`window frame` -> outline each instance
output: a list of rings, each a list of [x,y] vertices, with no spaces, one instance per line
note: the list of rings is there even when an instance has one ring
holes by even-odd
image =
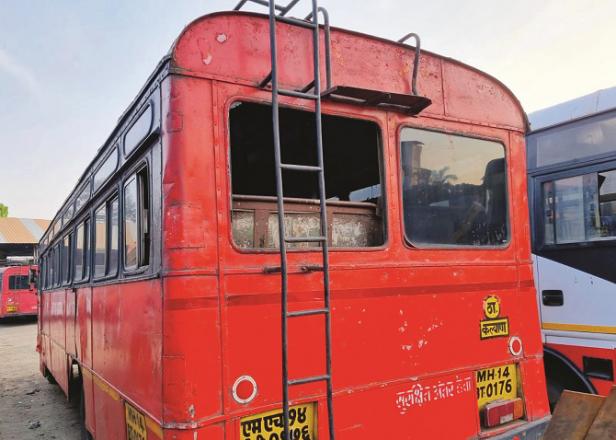
[[[121,141],[122,147],[121,149],[125,158],[129,158],[145,144],[150,136],[155,132],[156,112],[155,104],[153,99],[148,99],[143,103],[141,108],[135,113],[135,115],[131,120],[121,137]],[[149,111],[150,113],[150,122],[147,131],[147,133],[128,150],[126,146],[126,139],[132,130],[140,120],[143,115]]]
[[[107,201],[105,200],[93,207],[92,214],[93,224],[96,226],[92,228],[93,244],[91,252],[92,262],[93,262],[92,267],[93,267],[92,276],[95,281],[105,277],[107,273],[108,253],[108,212]],[[96,261],[98,252],[97,243],[98,238],[97,235],[97,213],[102,210],[104,211],[104,230],[105,236],[104,240],[103,265],[103,274],[97,274],[96,267],[97,269],[97,261]]]
[[[28,276],[27,275],[17,274],[9,274],[8,279],[8,291],[21,290],[29,290],[29,286],[27,282],[28,278]],[[26,286],[24,289],[21,285],[21,282],[17,284],[16,285],[17,280],[23,280],[24,276],[26,279]],[[11,287],[11,280],[13,280],[13,287]]]
[[[90,179],[91,185],[90,200],[98,194],[113,178],[116,174],[121,164],[120,157],[120,152],[118,144],[114,144],[114,146],[110,150],[98,164],[97,168],[93,171]],[[116,156],[115,157],[115,164],[113,170],[106,176],[100,182],[97,187],[96,182],[96,176],[106,164],[109,159],[111,159],[112,155]]]
[[[90,281],[92,261],[91,251],[92,249],[92,229],[91,225],[92,217],[90,213],[90,209],[88,208],[79,219],[75,221],[74,228],[73,253],[74,256],[76,255],[79,227],[88,223],[88,229],[84,231],[84,239],[87,238],[88,242],[87,241],[88,247],[83,251],[82,273],[86,272],[83,277],[79,279],[75,279],[74,267],[75,261],[75,256],[73,259],[73,272],[72,285],[81,285]]]
[[[398,183],[398,198],[399,208],[400,232],[403,239],[404,246],[410,249],[416,250],[453,251],[461,250],[472,251],[486,251],[495,250],[504,251],[508,249],[512,246],[514,240],[512,232],[511,206],[510,177],[510,166],[508,146],[507,142],[501,138],[485,136],[459,130],[448,130],[443,128],[439,128],[417,125],[405,121],[399,124],[397,128],[395,150],[397,164],[396,171]],[[496,143],[502,147],[505,170],[505,192],[506,196],[505,213],[507,233],[507,239],[505,243],[498,245],[467,245],[445,244],[429,244],[415,243],[408,238],[406,231],[406,227],[404,217],[405,208],[403,198],[403,176],[401,147],[402,145],[402,131],[406,128],[430,132],[450,136],[455,136]]]
[[[66,262],[68,266],[66,274],[66,277],[64,277],[65,273],[64,274],[65,269],[61,263],[61,286],[69,286],[72,284],[73,270],[73,233],[72,228],[65,233],[59,242],[60,249],[69,254],[66,257]],[[68,239],[68,246],[65,246],[64,240]],[[61,254],[61,262],[63,257]]]
[[[114,185],[113,189],[107,193],[103,199],[92,210],[92,217],[95,221],[97,211],[104,207],[105,211],[105,259],[104,274],[100,275],[96,275],[94,270],[92,270],[92,280],[96,282],[104,281],[116,278],[119,273],[120,259],[121,230],[120,226],[121,220],[120,196],[116,186]],[[115,269],[109,266],[110,259],[111,245],[112,240],[111,231],[112,226],[111,219],[111,206],[114,201],[118,201],[118,235],[117,239],[118,251],[118,255]],[[96,251],[95,246],[91,246],[91,261],[95,262]],[[93,228],[92,231],[94,243],[96,239],[96,228]],[[90,266],[95,267],[95,263]]]
[[[616,243],[616,236],[599,240],[581,241],[565,243],[559,243],[545,244],[545,220],[543,214],[543,183],[552,182],[563,179],[580,176],[587,174],[606,172],[616,170],[616,160],[614,153],[608,160],[596,161],[593,163],[580,166],[579,164],[571,164],[556,171],[552,171],[534,174],[529,175],[532,201],[531,206],[531,223],[533,251],[568,249],[595,247],[613,247]]]
[[[118,263],[121,268],[122,274],[129,277],[141,275],[148,271],[152,266],[153,237],[152,234],[152,206],[153,201],[152,182],[152,168],[147,156],[140,160],[124,174],[121,180],[121,186],[118,193],[119,209],[119,254]],[[125,248],[126,244],[125,239],[125,195],[126,185],[135,178],[137,193],[137,266],[126,267],[125,254]],[[147,175],[148,195],[148,210],[147,217],[149,230],[148,231],[149,237],[147,244],[149,248],[148,255],[148,263],[140,266],[142,254],[141,244],[142,236],[142,223],[143,219],[141,213],[142,202],[141,187],[139,180],[139,174],[145,170]]]
[[[361,114],[338,108],[328,109],[322,109],[322,115],[344,118],[373,123],[377,129],[377,150],[379,162],[378,166],[382,197],[382,213],[383,243],[377,246],[357,247],[337,247],[329,246],[329,252],[378,252],[387,249],[390,245],[389,198],[387,173],[388,169],[385,155],[386,145],[385,140],[389,134],[383,119],[371,114]],[[226,133],[226,151],[225,164],[227,171],[226,181],[228,210],[226,220],[228,232],[227,239],[230,246],[237,254],[252,255],[273,255],[281,253],[279,248],[242,248],[237,245],[233,237],[231,209],[233,201],[231,162],[231,141],[230,112],[234,104],[241,103],[259,104],[272,107],[271,99],[260,99],[253,96],[235,95],[228,99],[223,109],[223,117]],[[279,103],[279,107],[314,114],[314,110],[308,107],[290,103],[283,97]],[[287,248],[287,253],[301,253],[322,252],[322,247],[310,247],[306,248]]]

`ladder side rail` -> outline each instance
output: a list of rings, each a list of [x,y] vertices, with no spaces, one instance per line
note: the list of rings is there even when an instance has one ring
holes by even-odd
[[[329,14],[326,8],[320,6],[316,9],[322,14],[324,22],[323,26],[325,33],[325,53],[326,75],[326,90],[332,89],[332,79],[331,56],[331,38],[330,25]],[[304,20],[311,20],[314,16],[313,12],[312,12],[306,16]],[[318,17],[314,20],[318,22]]]
[[[286,231],[284,219],[284,199],[280,134],[279,105],[279,91],[277,57],[276,18],[276,7],[272,0],[269,4],[269,21],[271,64],[272,118],[275,163],[279,242],[281,285],[281,335],[282,387],[283,419],[284,423],[283,430],[284,435],[288,438],[289,426],[288,347],[287,315],[288,311],[288,270],[286,240]]]
[[[332,366],[331,327],[329,248],[326,197],[325,174],[322,131],[320,63],[320,36],[318,18],[319,9],[316,0],[312,0],[312,14],[314,19],[313,48],[314,85],[316,98],[315,103],[315,115],[317,143],[318,166],[320,170],[318,174],[319,183],[321,236],[326,238],[322,243],[324,298],[324,308],[329,311],[325,314],[326,360],[328,423],[330,440],[335,440],[333,412]]]

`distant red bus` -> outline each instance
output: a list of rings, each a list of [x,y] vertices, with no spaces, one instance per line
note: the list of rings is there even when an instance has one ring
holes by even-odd
[[[37,290],[31,287],[29,283],[31,269],[37,270],[32,266],[10,266],[8,267],[0,268],[0,319],[8,317],[19,316],[37,316],[38,301]]]
[[[457,61],[397,42],[289,18],[280,7],[278,17],[231,11],[203,16],[188,25],[132,103],[64,203],[40,243],[41,295],[39,347],[42,373],[53,377],[70,398],[82,396],[85,436],[103,440],[255,440],[539,438],[549,419],[529,239],[524,136],[527,127],[524,112],[515,97],[497,80]]]

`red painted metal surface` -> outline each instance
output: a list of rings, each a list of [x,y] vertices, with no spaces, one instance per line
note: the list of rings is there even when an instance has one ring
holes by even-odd
[[[418,117],[348,104],[324,102],[323,112],[375,121],[381,131],[386,203],[387,241],[382,247],[331,252],[334,409],[338,439],[469,438],[486,437],[506,431],[507,426],[487,432],[480,429],[474,376],[478,369],[512,363],[518,364],[527,422],[540,420],[549,414],[543,373],[542,352],[530,258],[524,141],[525,115],[512,94],[495,79],[450,59],[423,52],[418,89],[434,103]],[[271,93],[254,87],[269,71],[268,21],[262,16],[227,13],[203,17],[188,26],[172,48],[172,75],[162,80],[162,265],[159,278],[60,290],[42,295],[40,348],[42,362],[67,392],[68,366],[74,359],[82,368],[88,428],[98,440],[125,439],[125,401],[145,413],[149,438],[239,440],[240,417],[280,408],[280,274],[262,272],[264,267],[279,265],[278,253],[241,252],[231,240],[228,107],[238,99],[269,102]],[[403,234],[399,165],[399,133],[402,126],[427,128],[497,140],[506,148],[511,241],[500,249],[418,249],[406,244]],[[395,43],[341,30],[332,30],[333,84],[408,93],[414,50]],[[316,316],[290,325],[290,376],[297,377],[322,373],[324,365],[323,327]],[[309,81],[311,57],[308,31],[280,24],[281,83],[290,88],[302,86]],[[322,292],[321,276],[300,271],[300,265],[321,263],[317,252],[290,252],[289,292],[291,309],[310,309]],[[479,323],[483,318],[482,302],[487,295],[499,296],[502,313],[510,319],[510,335],[520,337],[524,349],[518,357],[509,353],[508,338],[479,339]],[[318,439],[327,439],[326,412],[323,385],[314,384],[291,388],[292,402],[318,402]],[[232,394],[233,382],[248,373],[258,385],[257,397],[248,404],[237,403]],[[419,390],[442,396],[406,406],[399,400]],[[310,109],[312,104],[296,98],[281,98],[282,104]]]
[[[10,266],[5,268],[0,269],[1,286],[0,293],[0,319],[15,316],[37,316],[38,301],[37,290],[28,288],[10,289],[10,277],[28,277],[32,267],[36,270],[36,266]]]
[[[555,350],[575,365],[580,372],[584,372],[584,363],[583,358],[587,357],[608,360],[612,362],[612,365],[616,365],[616,350],[607,348],[600,348],[581,346],[548,343],[546,347]],[[595,388],[598,394],[605,396],[609,395],[616,382],[612,380],[586,376]],[[612,375],[616,376],[615,371],[611,371]]]

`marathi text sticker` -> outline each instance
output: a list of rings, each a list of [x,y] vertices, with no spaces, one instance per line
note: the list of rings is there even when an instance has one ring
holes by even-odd
[[[451,398],[472,391],[472,379],[469,375],[469,377],[437,383],[432,385],[423,385],[419,383],[415,384],[408,390],[396,393],[396,405],[401,414],[406,414],[410,408],[416,406],[421,407],[432,402]]]
[[[500,318],[498,319],[488,320],[484,320],[480,322],[480,339],[487,339],[496,337],[509,336],[509,323],[508,318]]]

